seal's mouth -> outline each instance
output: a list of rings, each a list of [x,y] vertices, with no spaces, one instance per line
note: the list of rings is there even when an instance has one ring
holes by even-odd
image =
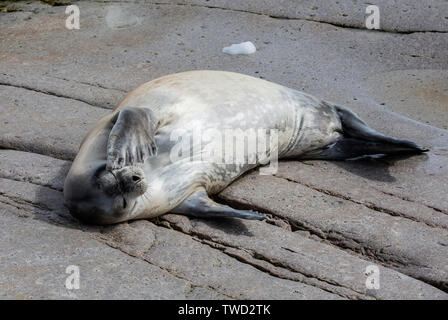
[[[122,196],[123,202],[122,201],[123,205],[123,209],[125,209],[129,207],[129,201],[125,199],[127,198],[124,196]],[[135,208],[137,203],[137,199],[134,199],[132,206],[129,210],[130,213],[133,212],[134,208]]]
[[[136,199],[135,198],[134,203],[132,207],[129,212],[131,215],[133,213],[137,205],[138,200]]]

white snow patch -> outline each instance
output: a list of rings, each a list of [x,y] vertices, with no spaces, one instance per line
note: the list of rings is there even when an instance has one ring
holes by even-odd
[[[236,55],[237,54],[251,54],[256,52],[256,48],[252,42],[249,41],[238,44],[232,44],[231,46],[223,48],[222,52],[228,54]]]

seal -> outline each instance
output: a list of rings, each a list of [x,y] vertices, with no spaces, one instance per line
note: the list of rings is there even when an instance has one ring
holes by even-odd
[[[245,172],[264,163],[275,153],[280,158],[342,160],[368,155],[387,154],[420,153],[428,151],[412,142],[386,136],[371,128],[349,109],[271,82],[241,74],[221,71],[190,71],[162,77],[144,84],[126,96],[110,114],[100,119],[83,140],[65,181],[64,190],[65,203],[72,215],[87,223],[100,224],[111,224],[134,219],[153,218],[169,212],[201,217],[235,217],[249,219],[264,219],[265,215],[249,210],[239,210],[214,202],[209,196],[218,193]],[[235,148],[227,148],[228,138],[223,142],[221,133],[231,130],[241,132],[259,132],[262,128],[269,139],[275,135],[275,143],[265,143],[266,148],[252,148],[254,140],[258,146],[260,137],[245,144],[245,156],[253,161],[216,161],[223,158],[203,158],[204,154],[218,154],[225,149],[232,160],[237,152]],[[198,129],[202,134],[199,143],[184,144],[187,140],[191,142]]]

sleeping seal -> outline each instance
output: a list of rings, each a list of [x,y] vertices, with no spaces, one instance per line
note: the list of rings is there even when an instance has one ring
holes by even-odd
[[[260,79],[236,73],[217,71],[192,71],[165,76],[142,85],[125,97],[113,112],[98,121],[85,138],[67,176],[64,187],[65,203],[72,215],[87,223],[108,224],[134,219],[151,218],[170,212],[201,217],[236,217],[248,219],[264,219],[263,214],[247,210],[239,210],[214,202],[208,196],[218,193],[243,173],[266,162],[274,153],[280,158],[341,160],[375,154],[421,153],[427,150],[412,142],[385,136],[372,129],[347,108],[317,99],[302,92]],[[242,133],[259,132],[260,128],[266,130],[269,142],[264,143],[265,148],[251,148],[256,140],[257,145],[263,139],[245,140],[244,154],[252,161],[235,161],[236,148],[227,148],[228,139],[222,139],[221,133],[231,130]],[[223,149],[231,161],[218,161],[219,157],[203,158],[204,154],[219,154]],[[199,129],[201,133],[200,143],[194,142],[185,146]]]

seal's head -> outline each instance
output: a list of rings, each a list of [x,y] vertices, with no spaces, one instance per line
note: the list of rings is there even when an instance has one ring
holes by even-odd
[[[73,216],[86,223],[103,225],[116,223],[132,219],[135,215],[137,205],[141,197],[146,191],[148,186],[144,171],[138,167],[132,166],[125,167],[118,170],[107,170],[104,164],[81,175],[69,175],[70,179],[66,180],[64,188],[65,205]]]

